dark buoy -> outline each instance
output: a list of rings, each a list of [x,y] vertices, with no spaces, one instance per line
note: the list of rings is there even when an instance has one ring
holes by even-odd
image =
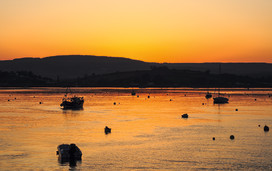
[[[204,103],[201,104],[204,105]]]
[[[213,137],[213,140],[215,140],[215,137]]]
[[[8,101],[10,101],[9,98]]]
[[[257,126],[260,127],[260,125]]]
[[[147,97],[150,98],[150,96]]]
[[[172,101],[172,99],[169,100]]]
[[[42,104],[42,102],[39,102],[39,104]]]
[[[231,135],[230,138],[232,140],[235,138],[234,135]]]
[[[235,109],[235,111],[238,111],[238,109]]]
[[[257,101],[257,99],[254,100]]]
[[[184,114],[180,117],[184,118],[188,118],[188,114]]]
[[[267,132],[269,131],[269,128],[266,124],[264,127],[264,131]]]
[[[139,95],[137,95],[137,98],[139,98]]]
[[[104,129],[105,134],[107,134],[111,133],[111,128],[108,128],[107,125]]]
[[[115,105],[116,105],[116,102],[112,103]]]

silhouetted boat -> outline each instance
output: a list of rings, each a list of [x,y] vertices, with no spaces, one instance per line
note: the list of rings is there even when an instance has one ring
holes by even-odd
[[[212,94],[208,92],[207,93],[205,96],[206,99],[208,99],[212,97]]]
[[[230,99],[223,97],[219,96],[214,98],[213,97],[214,103],[215,104],[223,104],[228,103],[228,100]]]
[[[105,134],[107,134],[111,133],[111,128],[110,128],[106,126],[104,129]]]
[[[137,92],[133,91],[131,93],[132,96],[136,95],[136,93]]]
[[[63,161],[76,160],[81,160],[82,154],[81,150],[74,144],[62,144],[57,147],[58,151],[57,150],[57,155],[59,155],[59,160]]]
[[[218,97],[213,98],[214,102],[214,104],[223,104],[228,103],[229,99],[225,97],[220,96],[220,88],[218,88]],[[221,76],[221,64],[219,64],[219,73]]]
[[[188,114],[186,114],[188,113],[184,114],[180,117],[184,118],[188,118]]]
[[[84,100],[84,98],[82,97],[72,96],[74,97],[67,97],[68,93],[67,90],[68,92],[68,88],[67,88],[65,96],[62,100],[62,103],[59,105],[64,108],[62,109],[79,109],[83,108]]]

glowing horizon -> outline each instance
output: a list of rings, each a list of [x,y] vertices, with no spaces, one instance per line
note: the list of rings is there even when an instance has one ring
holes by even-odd
[[[263,62],[272,63],[272,0],[220,0],[208,0],[204,1],[196,0],[180,0],[134,1],[119,0],[113,1],[89,0],[61,0],[57,1],[51,0],[14,0],[12,1],[0,1],[0,60],[5,60],[24,57],[43,57],[59,55],[70,55],[74,54],[119,57],[123,57],[150,62],[198,62]]]

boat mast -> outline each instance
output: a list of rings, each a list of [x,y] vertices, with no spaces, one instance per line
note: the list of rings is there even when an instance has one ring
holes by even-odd
[[[219,63],[219,81],[221,77],[221,63]],[[218,88],[218,96],[220,96],[220,85]]]

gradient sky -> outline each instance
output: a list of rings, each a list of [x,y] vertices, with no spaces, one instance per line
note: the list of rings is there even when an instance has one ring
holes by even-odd
[[[116,56],[142,60],[149,62],[267,62],[272,63],[272,0],[0,0],[0,60],[12,59],[22,57],[41,57],[72,54]]]

